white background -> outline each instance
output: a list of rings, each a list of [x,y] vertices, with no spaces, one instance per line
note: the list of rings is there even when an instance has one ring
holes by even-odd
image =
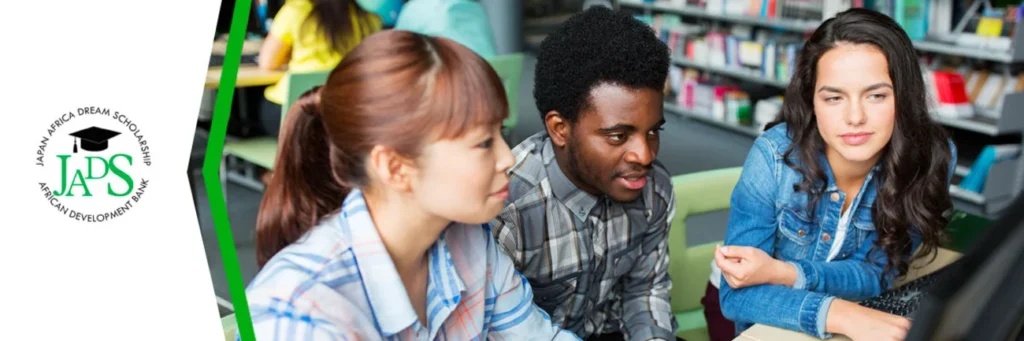
[[[2,305],[0,317],[0,340],[219,340],[223,339],[214,293],[196,215],[185,174],[219,7],[219,0],[140,1],[136,0],[74,0],[66,1],[5,1],[0,7],[0,45],[0,98],[3,154],[0,169],[4,183],[0,200],[0,292]],[[124,216],[103,224],[76,221],[55,213],[37,186],[41,168],[34,165],[36,149],[48,126],[62,113],[84,106],[104,106],[129,114],[146,135],[154,162],[148,171],[151,181],[142,200]],[[71,149],[71,145],[49,147]]]

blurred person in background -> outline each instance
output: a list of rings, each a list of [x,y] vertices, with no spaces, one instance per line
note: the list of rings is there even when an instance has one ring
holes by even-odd
[[[394,28],[400,30],[405,30],[427,35],[448,38],[468,48],[484,58],[489,58],[497,55],[493,33],[483,6],[478,1],[468,0],[410,0],[403,7]]]
[[[307,72],[331,70],[340,62],[343,56],[368,36],[382,29],[382,22],[379,16],[364,9],[354,0],[287,0],[274,17],[268,34],[260,50],[258,60],[259,67],[268,70],[276,70],[285,67],[291,72]],[[288,89],[287,78],[282,78],[278,83],[267,87],[264,93],[265,100],[260,107],[260,123],[263,131],[268,135],[277,137],[280,127],[282,106]]]

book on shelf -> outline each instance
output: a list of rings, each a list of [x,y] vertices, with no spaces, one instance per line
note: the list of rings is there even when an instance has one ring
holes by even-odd
[[[949,118],[966,118],[974,115],[973,107],[967,93],[965,82],[960,74],[954,71],[928,71],[923,74],[933,100],[934,110],[939,116]]]
[[[930,38],[937,40],[947,40],[954,26],[953,19],[954,0],[931,0],[927,2],[928,19],[926,35]]]

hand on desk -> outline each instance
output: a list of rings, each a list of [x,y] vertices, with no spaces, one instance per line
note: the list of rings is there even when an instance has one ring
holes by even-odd
[[[729,285],[735,289],[764,284],[772,284],[792,286],[796,280],[797,271],[794,265],[775,259],[759,248],[740,246],[716,246],[715,258],[716,264],[721,271]]]
[[[836,298],[830,304],[826,321],[826,332],[845,335],[854,341],[876,341],[904,340],[911,326],[910,321],[903,317],[864,307],[852,302]]]

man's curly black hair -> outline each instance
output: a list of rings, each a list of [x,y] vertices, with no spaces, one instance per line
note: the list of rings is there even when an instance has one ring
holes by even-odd
[[[649,26],[626,13],[614,11],[603,6],[594,6],[570,18],[541,43],[536,65],[534,95],[542,120],[550,110],[556,111],[569,122],[576,122],[579,112],[589,106],[589,94],[594,87],[602,83],[610,83],[632,89],[650,88],[662,93],[666,81],[670,59],[669,50]]]

